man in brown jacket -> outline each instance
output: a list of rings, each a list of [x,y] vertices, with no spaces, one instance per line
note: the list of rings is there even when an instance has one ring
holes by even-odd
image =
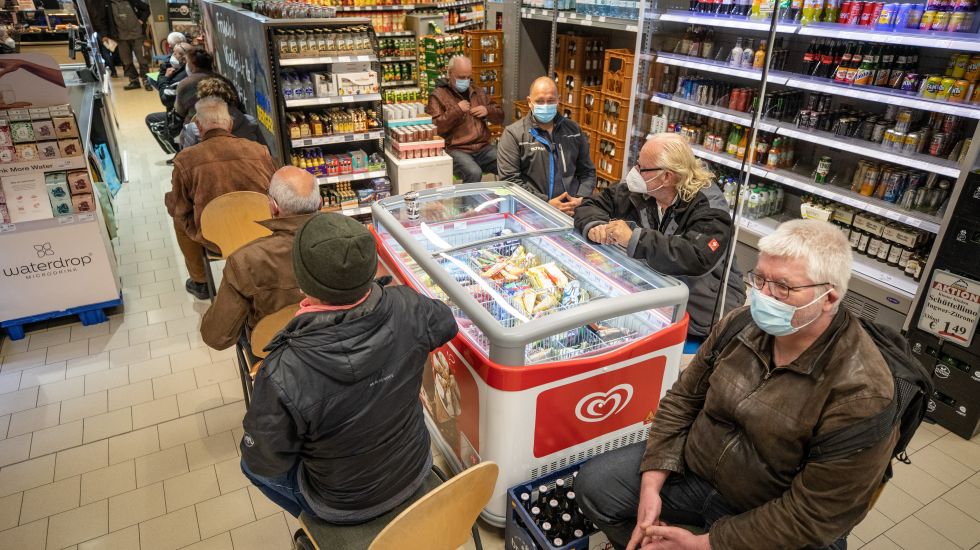
[[[852,254],[847,240],[832,224],[814,220],[794,220],[760,240],[758,266],[745,277],[752,288],[751,323],[719,350],[713,366],[706,360],[727,323],[745,309],[730,314],[707,338],[694,360],[660,402],[647,441],[606,453],[584,465],[576,481],[576,493],[583,512],[600,526],[617,548],[668,549],[845,549],[847,533],[864,518],[890,460],[898,429],[869,448],[844,457],[808,462],[809,443],[816,437],[866,420],[891,404],[895,389],[891,371],[873,341],[853,315],[839,306],[848,286]],[[697,535],[669,524],[693,525],[705,529],[707,534]]]
[[[223,271],[223,277],[214,302],[204,315],[201,326],[201,334],[205,343],[212,348],[221,350],[232,346],[241,336],[243,326],[251,330],[260,319],[289,305],[299,303],[303,297],[293,273],[292,256],[293,243],[296,232],[313,214],[319,211],[322,201],[314,176],[305,170],[289,166],[280,169],[273,175],[268,193],[271,219],[259,223],[272,231],[271,235],[259,238],[242,247],[229,256]]]
[[[450,59],[448,66],[448,78],[439,80],[436,87],[430,94],[426,111],[431,116],[439,134],[445,139],[446,152],[453,158],[453,173],[465,183],[480,182],[484,173],[497,173],[496,147],[490,143],[490,133],[486,123],[500,124],[503,119],[503,112],[499,105],[490,98],[480,86],[472,84],[472,64],[470,59],[464,56],[456,56]]]
[[[202,137],[201,143],[182,151],[175,157],[172,178],[172,190],[165,195],[165,203],[174,223],[175,235],[190,277],[185,284],[187,291],[199,299],[208,299],[205,268],[202,261],[203,245],[217,251],[215,246],[207,242],[201,234],[200,225],[201,214],[207,204],[216,197],[235,191],[253,191],[265,194],[271,177],[275,169],[267,146],[230,135],[233,124],[226,102],[214,96],[197,101],[195,120]]]

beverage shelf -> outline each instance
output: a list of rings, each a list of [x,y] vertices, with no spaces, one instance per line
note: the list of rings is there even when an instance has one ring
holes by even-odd
[[[374,94],[364,94],[340,96],[319,97],[289,100],[285,101],[285,106],[288,108],[324,105],[331,105],[349,103],[377,101],[381,101],[381,95],[376,93]]]
[[[664,64],[731,76],[752,80],[760,81],[762,76],[761,70],[743,68],[732,66],[724,62],[678,55],[660,51],[657,55],[657,62]],[[785,78],[770,72],[769,82],[773,84],[785,84]]]
[[[773,170],[753,165],[748,167],[752,175],[772,181],[860,209],[864,211],[933,233],[938,233],[941,221],[938,217],[922,213],[902,210],[894,204],[858,194],[844,188],[823,184],[814,183],[804,176],[784,169]],[[708,151],[701,146],[692,146],[696,156],[737,170],[741,168],[742,161],[729,155]]]
[[[739,16],[715,14],[694,13],[682,10],[669,10],[664,14],[660,15],[660,21],[664,21],[716,27],[768,32],[770,26],[769,21],[761,19],[752,19]],[[795,23],[777,23],[777,32],[785,34],[795,34],[801,26]]]
[[[459,30],[483,23],[485,19],[483,16],[479,18],[475,18],[458,24],[452,25],[448,25],[443,28],[444,32],[451,32]]]
[[[798,129],[787,123],[774,123],[763,120],[759,124],[759,129],[804,141],[854,153],[903,166],[944,175],[955,179],[959,177],[960,169],[957,162],[916,153],[898,153],[881,149],[877,144],[861,140],[837,136],[833,134],[813,129]],[[747,125],[751,123],[750,117],[746,114],[719,107],[707,107],[681,100],[664,97],[664,94],[658,94],[651,99],[655,103],[738,124]]]
[[[423,117],[404,119],[386,120],[385,123],[387,127],[392,128],[425,124],[431,124],[433,119],[429,116],[423,116]]]
[[[291,58],[281,59],[279,64],[284,67],[293,66],[315,65],[351,62],[371,62],[378,61],[378,58],[373,55],[355,55],[351,56],[330,56],[302,58]]]
[[[379,85],[383,88],[398,87],[402,87],[413,86],[417,85],[417,80],[404,80],[402,81],[395,81],[383,82]]]
[[[333,184],[342,182],[346,182],[377,178],[386,176],[386,170],[378,170],[374,171],[346,174],[334,176],[318,176],[316,179],[318,185]]]
[[[612,17],[585,15],[578,14],[574,12],[558,11],[558,23],[598,27],[613,30],[617,30],[636,33],[638,29],[637,21],[632,19],[625,19]],[[552,21],[553,10],[537,8],[521,8],[521,18],[548,21]],[[657,13],[646,17],[647,20],[653,20],[658,18]]]
[[[335,6],[336,12],[355,12],[378,11],[410,11],[416,8],[416,5],[407,4],[405,5],[381,5],[359,6]]]
[[[414,56],[386,56],[380,57],[377,60],[383,63],[394,62],[416,62],[417,58]]]
[[[913,299],[918,288],[918,283],[905,275],[900,269],[896,268],[859,254],[854,254],[852,265],[853,273],[869,283],[888,292],[896,292],[906,299]],[[773,233],[782,221],[771,218],[764,218],[752,220],[741,218],[739,224],[742,230],[751,233],[755,241],[762,237]]]
[[[381,130],[378,130],[365,133],[359,133],[341,134],[326,136],[309,138],[295,139],[291,141],[293,147],[303,147],[332,144],[374,140],[383,138],[385,133]]]
[[[371,205],[354,208],[346,208],[326,207],[320,210],[322,212],[330,212],[337,213],[352,217],[372,214],[371,213]]]

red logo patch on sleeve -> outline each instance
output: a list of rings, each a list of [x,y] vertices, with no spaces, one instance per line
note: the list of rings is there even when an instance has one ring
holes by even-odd
[[[711,241],[709,241],[707,245],[709,249],[713,252],[717,251],[718,247],[719,248],[720,244],[717,240],[713,238]]]

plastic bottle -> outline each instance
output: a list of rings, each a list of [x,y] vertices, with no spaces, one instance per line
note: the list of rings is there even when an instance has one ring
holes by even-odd
[[[742,51],[742,57],[739,66],[746,68],[751,68],[753,63],[754,58],[753,43],[752,39],[749,39],[746,47]]]
[[[762,0],[752,0],[751,9],[751,18],[757,19],[762,17],[761,14],[761,8]]]
[[[766,40],[761,40],[758,50],[755,52],[754,57],[752,64],[752,67],[756,69],[762,69],[764,64],[766,51]]]
[[[739,159],[743,159],[745,156],[748,143],[748,131],[743,131],[737,146],[736,157]]]
[[[760,194],[758,188],[756,187],[751,190],[745,209],[746,217],[750,219],[759,219]]]
[[[815,20],[815,5],[818,0],[804,0],[803,8],[802,10],[800,22],[802,25],[806,25]]]
[[[729,60],[729,65],[740,66],[741,63],[743,50],[742,45],[742,39],[738,38],[734,47],[732,48]]]

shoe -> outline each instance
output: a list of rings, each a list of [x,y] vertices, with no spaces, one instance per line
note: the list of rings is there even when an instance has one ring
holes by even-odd
[[[124,90],[132,90],[141,88],[141,83],[140,85],[139,81],[135,81],[131,80],[125,87],[124,85]]]
[[[207,283],[198,283],[189,278],[185,281],[185,290],[199,300],[210,300],[210,295]]]
[[[166,165],[171,166],[173,166],[174,162],[175,156],[166,160]]]
[[[109,74],[111,78],[118,78],[118,74],[116,70],[114,69],[113,69],[109,71]]]
[[[154,89],[149,80],[146,80],[144,83],[144,89],[147,91],[151,91]]]

